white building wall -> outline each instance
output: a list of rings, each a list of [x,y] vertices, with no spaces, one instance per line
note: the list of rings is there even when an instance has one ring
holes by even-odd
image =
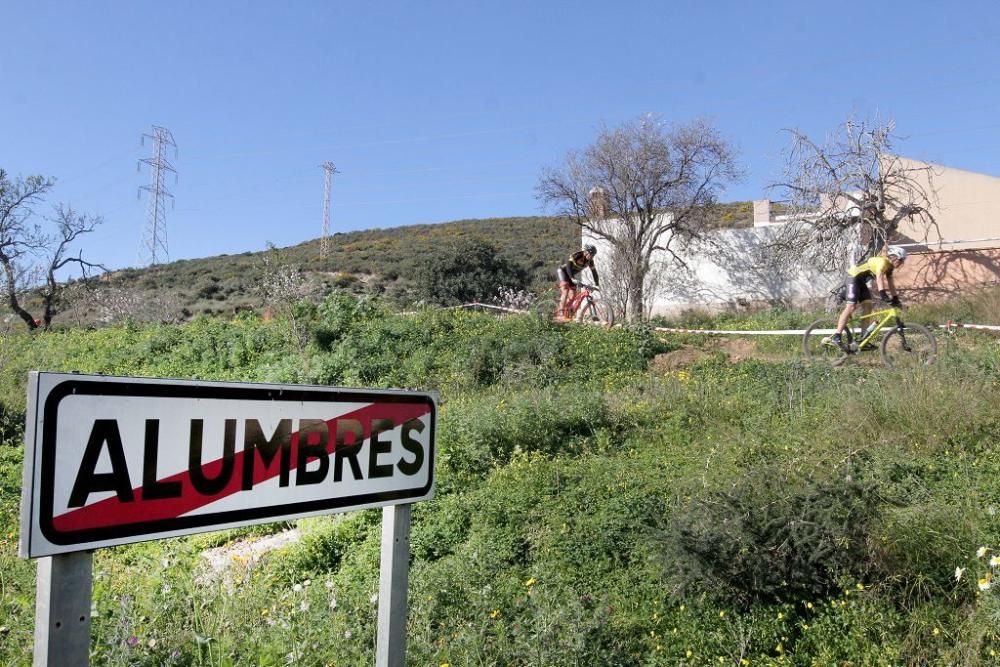
[[[792,254],[774,252],[770,246],[791,231],[786,223],[758,227],[717,230],[706,234],[702,240],[678,247],[677,254],[686,268],[664,251],[654,257],[653,284],[647,286],[647,312],[651,315],[673,315],[685,309],[698,307],[713,310],[771,304],[800,304],[824,298],[844,281],[844,271],[853,258],[846,256],[831,263],[836,267],[829,270],[817,269],[817,262]],[[604,285],[614,273],[611,261],[613,254],[609,243],[595,238],[584,231],[582,243],[593,243],[598,249],[596,264]]]

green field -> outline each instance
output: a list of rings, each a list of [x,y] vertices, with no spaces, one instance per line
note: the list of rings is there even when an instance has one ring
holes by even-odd
[[[26,376],[31,369],[144,376],[432,389],[441,393],[435,500],[413,506],[407,662],[413,665],[1000,665],[1000,588],[992,587],[990,559],[1000,554],[1000,348],[995,337],[966,332],[940,337],[940,363],[915,373],[900,373],[862,362],[835,369],[802,361],[794,339],[731,342],[694,336],[661,337],[647,327],[604,329],[454,311],[393,312],[382,301],[336,292],[317,305],[304,304],[269,322],[247,313],[232,319],[197,318],[182,325],[134,325],[0,336],[0,665],[31,665],[35,566],[16,557]],[[374,659],[380,519],[378,510],[100,550],[95,554],[92,659],[96,665],[371,665]],[[768,311],[713,320],[690,313],[684,322],[751,328],[791,327],[809,320],[810,313]],[[228,569],[212,572],[203,553],[210,548],[252,544],[292,527],[302,538],[256,557],[227,552]],[[973,316],[997,320],[989,299],[972,299],[911,314],[926,321]]]

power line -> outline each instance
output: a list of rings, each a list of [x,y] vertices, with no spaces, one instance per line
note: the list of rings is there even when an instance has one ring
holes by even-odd
[[[151,185],[139,187],[140,195],[142,190],[149,192],[150,196],[147,211],[147,220],[139,262],[147,261],[150,266],[169,259],[165,213],[165,199],[169,197],[173,202],[173,196],[167,189],[164,182],[166,172],[174,172],[176,180],[176,171],[166,158],[166,146],[174,146],[176,156],[176,144],[169,129],[153,125],[153,134],[142,134],[142,140],[149,136],[154,142],[152,157],[141,159],[138,165],[147,164],[151,170]]]

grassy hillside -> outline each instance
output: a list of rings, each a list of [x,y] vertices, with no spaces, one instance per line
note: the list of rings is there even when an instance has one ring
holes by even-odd
[[[995,339],[965,332],[943,341],[941,363],[913,375],[855,363],[841,369],[802,363],[792,342],[770,342],[734,363],[718,345],[693,337],[658,339],[649,329],[600,329],[450,311],[390,312],[378,302],[337,293],[318,306],[297,309],[293,319],[199,319],[183,325],[133,326],[0,338],[0,429],[0,664],[30,665],[34,565],[15,558],[25,372],[31,368],[197,378],[436,388],[441,392],[436,499],[414,506],[408,656],[414,665],[995,665],[1000,647],[1000,594],[986,580],[1000,545],[1000,417],[1000,354]],[[369,511],[295,522],[304,537],[259,559],[231,558],[226,575],[209,575],[202,551],[290,526],[272,526],[101,550],[95,554],[93,645],[97,665],[365,665],[373,663],[380,514]],[[682,345],[700,348],[697,360],[684,366],[662,363]],[[809,315],[765,312],[748,327]]]
[[[247,310],[260,312],[265,305],[259,288],[279,266],[289,267],[304,278],[304,289],[322,295],[334,288],[346,289],[358,294],[380,294],[400,305],[413,304],[412,284],[423,258],[444,247],[473,239],[487,241],[499,249],[504,257],[524,268],[530,276],[531,288],[537,292],[552,287],[555,266],[580,243],[578,227],[563,219],[544,217],[470,220],[333,234],[326,258],[321,258],[319,239],[269,253],[264,251],[178,261],[147,268],[116,271],[97,282],[98,292],[95,296],[80,289],[72,307],[60,318],[63,324],[78,325],[100,320],[110,300],[112,320],[119,310],[129,309],[138,320],[183,320],[199,315],[228,315]]]
[[[231,316],[241,311],[263,312],[267,303],[260,286],[272,279],[278,267],[289,267],[303,282],[302,291],[321,296],[338,287],[359,294],[381,295],[399,306],[410,306],[417,300],[412,286],[423,260],[445,247],[472,240],[487,241],[499,249],[504,258],[522,267],[528,273],[531,291],[537,294],[554,287],[554,269],[579,243],[579,229],[569,220],[551,217],[518,217],[458,221],[333,234],[326,258],[321,257],[319,238],[272,252],[261,251],[172,262],[148,268],[119,270],[93,282],[94,291],[75,284],[65,309],[56,319],[57,326],[81,326],[110,321],[183,321],[199,315]],[[752,204],[746,201],[720,205],[713,215],[715,226],[735,227],[752,225]]]

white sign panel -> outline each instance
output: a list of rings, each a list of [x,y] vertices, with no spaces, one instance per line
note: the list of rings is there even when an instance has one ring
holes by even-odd
[[[20,555],[31,558],[224,528],[424,500],[433,496],[436,396],[428,393],[302,386],[201,382],[32,372],[29,383]]]

